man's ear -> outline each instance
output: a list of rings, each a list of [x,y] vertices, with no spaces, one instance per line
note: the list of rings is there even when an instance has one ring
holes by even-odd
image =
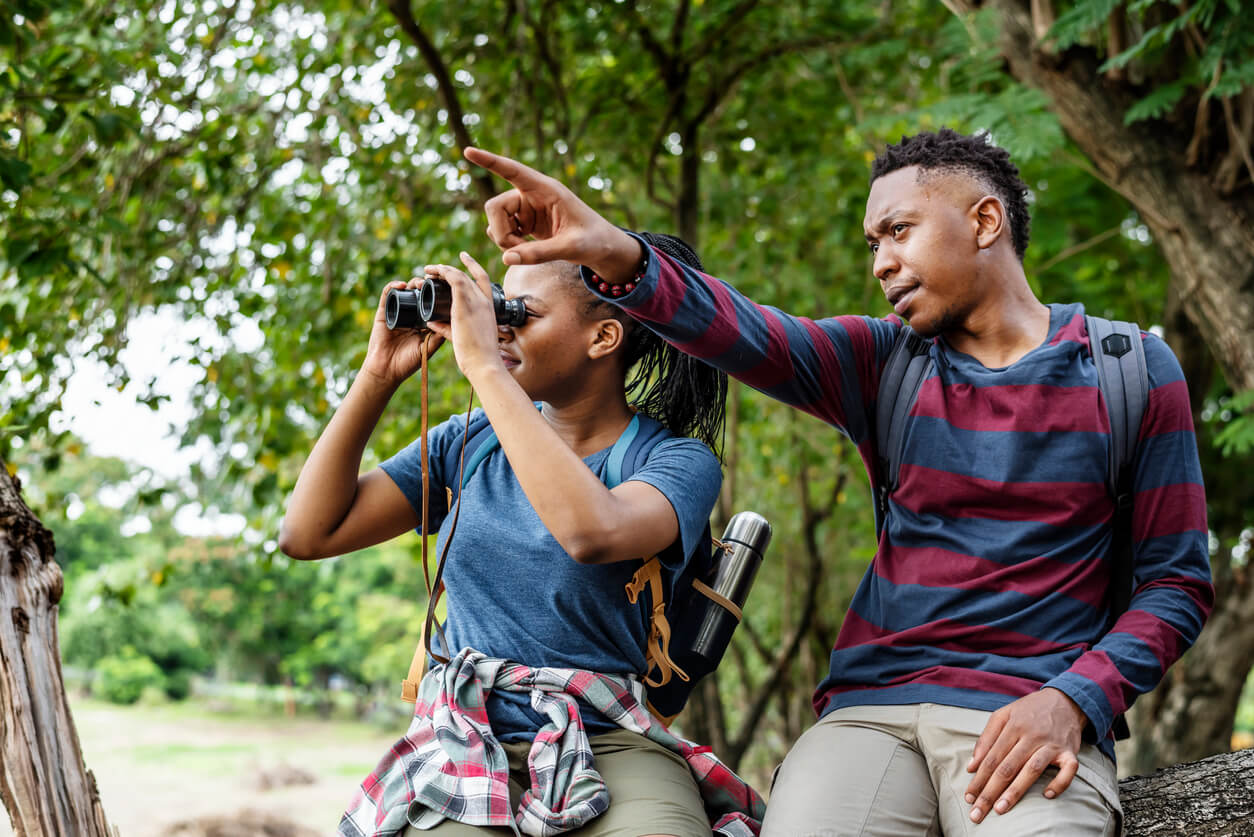
[[[595,322],[591,341],[588,348],[588,356],[592,359],[598,359],[609,356],[623,344],[626,334],[623,323],[616,318],[606,318]]]
[[[973,205],[970,214],[976,237],[977,246],[981,249],[987,249],[995,244],[1007,229],[1007,215],[1003,204],[997,197],[989,195],[983,197]]]

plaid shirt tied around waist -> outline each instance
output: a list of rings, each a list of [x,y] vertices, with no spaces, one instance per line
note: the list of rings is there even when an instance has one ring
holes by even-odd
[[[422,680],[410,728],[362,783],[338,826],[341,837],[388,837],[399,834],[410,824],[428,830],[447,818],[470,825],[509,827],[519,834],[540,837],[561,834],[583,826],[609,808],[609,791],[594,765],[593,753],[575,700],[580,699],[623,728],[641,734],[683,757],[694,775],[714,834],[726,837],[757,836],[766,805],[758,794],[705,748],[675,736],[644,708],[644,686],[637,680],[574,669],[532,668],[464,649],[445,665],[433,667]],[[508,756],[491,731],[485,707],[486,694],[493,689],[529,692],[532,707],[549,720],[537,734],[527,760],[533,779],[516,812],[510,809]]]

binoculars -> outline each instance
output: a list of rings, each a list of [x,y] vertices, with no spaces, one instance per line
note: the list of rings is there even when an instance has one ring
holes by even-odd
[[[452,293],[449,285],[444,279],[428,276],[417,290],[390,289],[387,295],[385,305],[385,321],[389,330],[408,329],[416,331],[426,330],[428,321],[447,322],[450,316]],[[522,299],[506,299],[501,286],[493,284],[492,289],[493,305],[497,324],[518,327],[525,323],[527,316],[525,304]]]

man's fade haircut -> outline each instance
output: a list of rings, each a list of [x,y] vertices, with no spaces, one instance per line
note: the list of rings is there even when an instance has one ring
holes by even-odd
[[[1022,262],[1028,245],[1030,220],[1027,204],[1028,187],[1020,177],[1018,169],[1007,152],[994,144],[986,130],[966,136],[945,127],[936,132],[924,132],[911,136],[905,136],[895,145],[888,145],[872,164],[870,182],[894,171],[914,166],[926,171],[962,173],[974,179],[1001,201],[1007,212],[1014,250]]]

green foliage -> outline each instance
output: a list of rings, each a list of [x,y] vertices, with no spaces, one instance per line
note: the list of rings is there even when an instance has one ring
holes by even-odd
[[[1254,389],[1223,399],[1219,402],[1215,417],[1224,424],[1215,437],[1215,443],[1226,457],[1244,456],[1254,450]]]
[[[1134,37],[1132,45],[1115,53],[1108,50],[1098,72],[1127,71],[1148,82],[1149,91],[1125,112],[1125,124],[1168,117],[1181,102],[1235,97],[1254,84],[1254,22],[1241,3],[1230,0],[1206,0],[1185,4],[1115,0],[1081,0],[1059,16],[1047,36],[1059,50],[1080,44],[1102,47],[1107,39],[1102,34],[1109,25],[1118,25]]]
[[[161,688],[164,684],[164,676],[156,662],[127,645],[117,654],[102,658],[97,665],[97,679],[93,690],[105,700],[119,704],[131,704],[137,702],[147,688]]]

